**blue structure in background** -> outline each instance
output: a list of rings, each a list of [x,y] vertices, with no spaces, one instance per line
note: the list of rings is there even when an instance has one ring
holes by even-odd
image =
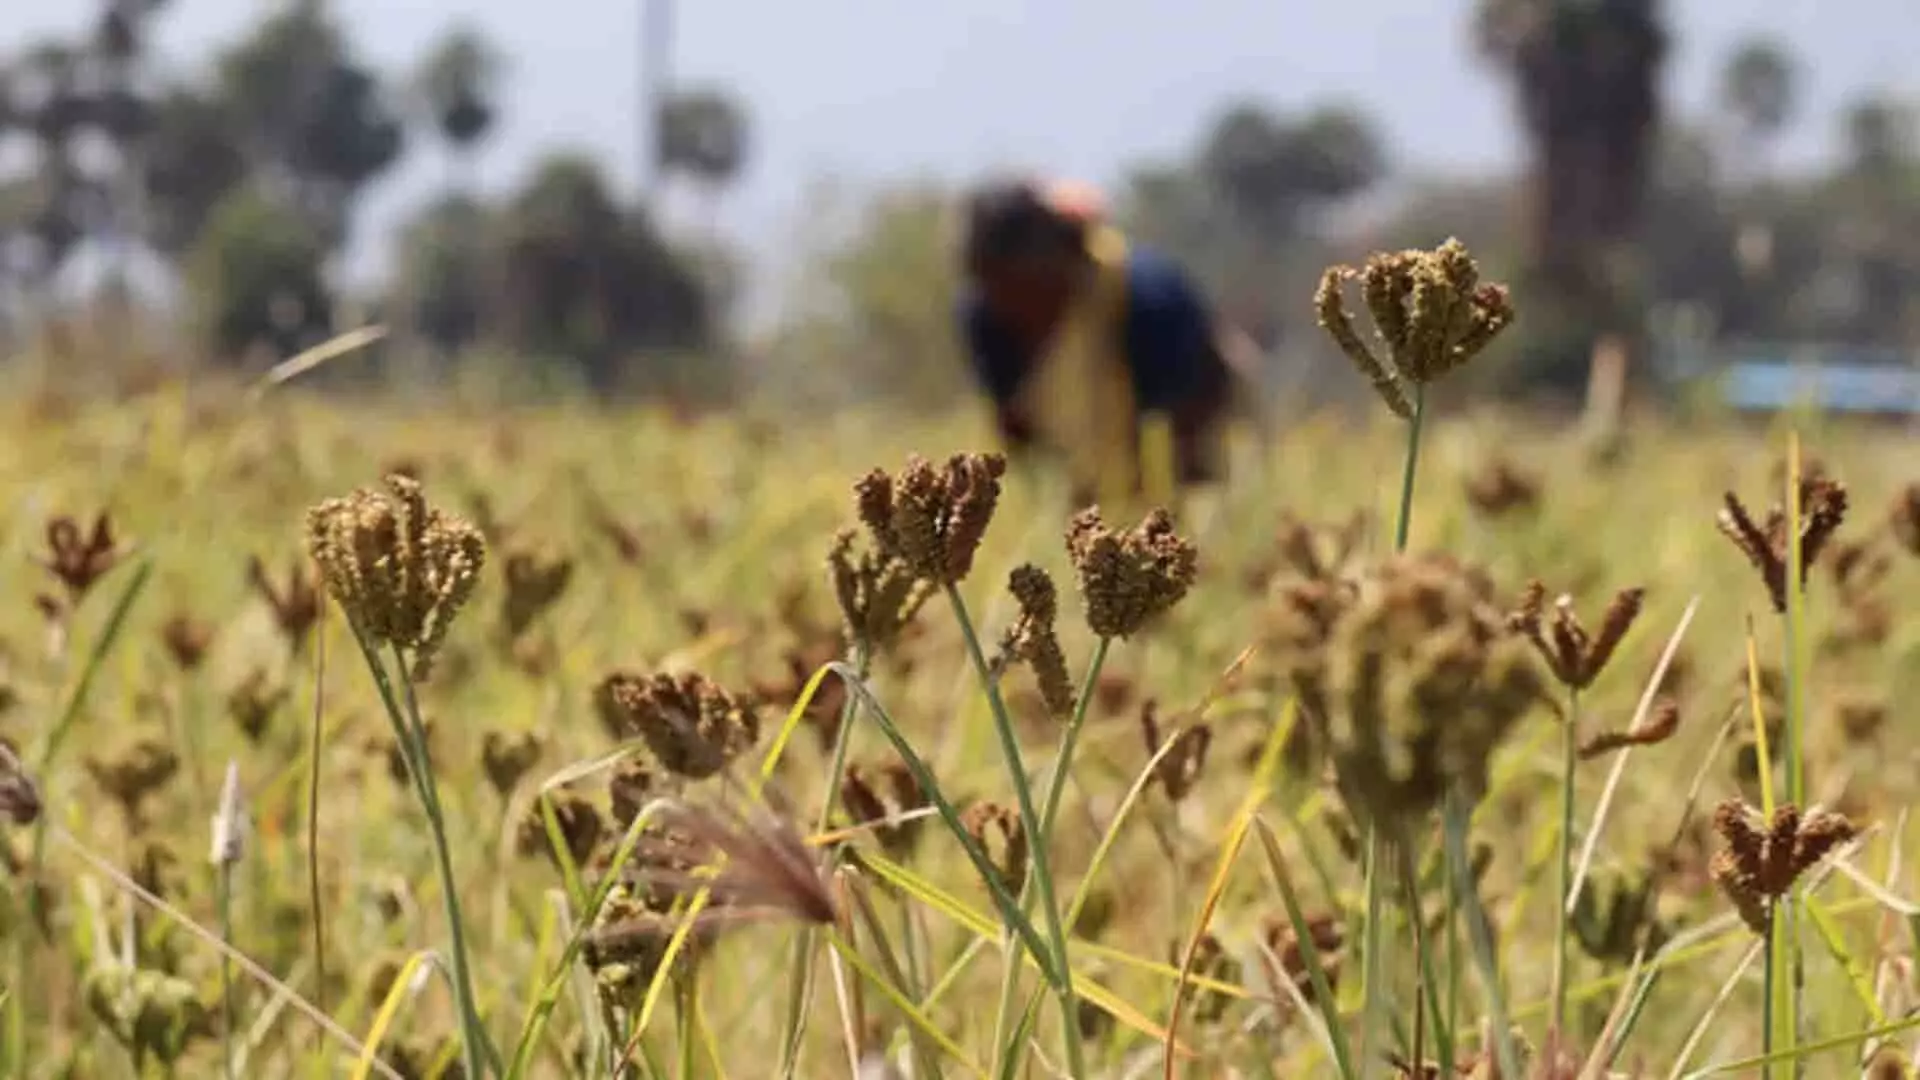
[[[1721,349],[1722,366],[1709,377],[1718,383],[1723,402],[1739,411],[1769,412],[1808,407],[1831,413],[1920,417],[1920,369],[1911,357],[1895,351],[1753,346],[1734,346]]]

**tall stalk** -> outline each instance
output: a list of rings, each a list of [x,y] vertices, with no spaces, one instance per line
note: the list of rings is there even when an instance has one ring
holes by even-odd
[[[1366,1072],[1373,1057],[1373,1039],[1381,1003],[1380,982],[1384,972],[1383,953],[1385,937],[1383,926],[1386,903],[1385,874],[1391,871],[1384,865],[1384,839],[1373,825],[1369,823],[1365,836],[1366,908],[1362,946],[1364,999],[1362,1017],[1362,1071]],[[1425,409],[1425,383],[1415,383],[1413,389],[1413,411],[1408,423],[1408,437],[1403,460],[1403,473],[1396,519],[1394,550],[1396,554],[1404,553],[1409,541],[1414,495]]]
[[[1034,803],[1013,723],[967,608],[957,588],[949,582],[943,588],[961,631],[969,656],[988,699],[998,740],[1014,791],[1022,829],[1029,838],[1030,875],[1046,917],[1046,928],[1059,981],[1056,989],[1061,1007],[1068,1076],[1076,1078],[1087,1076],[1078,1018],[1077,996],[1072,981],[1067,940],[1053,882],[1045,838]],[[1055,765],[1064,777],[1064,760]]]
[[[780,1077],[791,1077],[797,1064],[806,1011],[811,1003],[815,976],[814,955],[818,940],[818,931],[810,925],[801,930],[795,943],[795,957],[789,985],[789,1001],[781,1052]],[[830,766],[815,827],[815,833],[824,833],[829,827],[838,799],[840,782],[845,771],[859,696],[848,688],[841,711]],[[854,648],[853,667],[863,682],[869,673],[873,649],[868,641],[862,640]]]
[[[1071,715],[1063,731],[1050,774],[1039,821],[1039,838],[1029,845],[1031,852],[1047,850],[1068,777],[1068,772],[1096,685],[1111,648],[1111,638],[1101,637],[1097,641]],[[1019,969],[1018,965],[1007,965],[1004,971],[994,1026],[996,1046],[1000,1045],[1012,1022]],[[1019,899],[1022,913],[1030,913],[1033,896],[1033,879],[1030,874],[1028,881],[1023,883]],[[1011,929],[1003,935],[1003,950],[1010,951],[1013,946]],[[1078,1026],[1075,1017],[1069,1014],[1068,1026]]]
[[[1555,901],[1555,935],[1551,985],[1551,1030],[1564,1037],[1566,1014],[1569,912],[1573,857],[1573,838],[1580,702],[1578,689],[1569,689],[1567,717],[1564,722],[1562,745],[1560,823]]]
[[[425,732],[403,648],[394,644],[392,652],[404,693],[396,696],[386,663],[352,620],[348,620],[375,683],[428,823],[450,936],[450,966],[461,1037],[463,1061],[468,1076],[482,1078],[504,1070],[480,1020],[459,898],[459,883],[454,874],[443,812],[426,745]]]

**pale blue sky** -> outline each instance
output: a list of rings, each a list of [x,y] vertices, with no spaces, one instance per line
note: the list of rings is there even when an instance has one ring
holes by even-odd
[[[809,180],[830,172],[859,180],[973,173],[999,164],[1030,165],[1110,180],[1131,160],[1180,152],[1209,112],[1232,95],[1254,95],[1284,107],[1332,97],[1357,101],[1379,118],[1400,164],[1445,171],[1479,170],[1512,162],[1517,150],[1504,86],[1474,61],[1466,36],[1471,0],[1025,0],[681,0],[676,65],[684,81],[722,80],[745,94],[757,125],[757,158],[723,221],[763,267],[775,264],[809,214],[802,197]],[[512,61],[506,116],[481,170],[487,186],[511,184],[535,153],[569,144],[599,151],[622,178],[632,177],[639,0],[336,0],[368,52],[381,64],[407,64],[449,21],[469,17],[497,41]],[[1786,150],[1802,161],[1829,149],[1835,109],[1866,87],[1888,88],[1920,99],[1920,3],[1913,0],[1669,0],[1678,33],[1673,89],[1689,110],[1709,103],[1718,62],[1747,32],[1766,31],[1784,37],[1804,60],[1806,111]],[[272,0],[172,0],[158,42],[168,67],[189,69]],[[363,270],[379,266],[383,232],[429,192],[442,174],[433,154],[419,154],[374,197],[354,261]],[[0,28],[0,50],[88,18],[94,5],[73,0],[36,5],[16,0]]]

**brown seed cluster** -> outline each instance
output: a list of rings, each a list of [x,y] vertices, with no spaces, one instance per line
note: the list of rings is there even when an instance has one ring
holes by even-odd
[[[1821,643],[1822,651],[1829,655],[1839,655],[1883,645],[1892,634],[1896,619],[1894,607],[1885,594],[1884,586],[1893,568],[1892,555],[1871,541],[1852,542],[1840,540],[1830,543],[1828,565],[1838,604],[1837,616]]]
[[[891,647],[934,591],[932,584],[918,576],[904,560],[881,549],[857,549],[855,532],[843,529],[836,535],[826,563],[848,637],[877,653]]]
[[[1198,549],[1175,531],[1170,515],[1163,509],[1153,509],[1139,525],[1120,533],[1107,527],[1097,508],[1089,507],[1073,516],[1065,540],[1076,573],[1089,628],[1101,638],[1126,638],[1135,635],[1182,600],[1197,579]]]
[[[855,822],[870,829],[889,856],[901,861],[912,855],[922,831],[923,818],[897,819],[931,805],[913,774],[902,762],[895,760],[879,766],[850,765],[841,782],[841,800]]]
[[[521,779],[535,767],[544,752],[546,740],[539,732],[530,730],[511,732],[490,729],[484,733],[482,741],[482,765],[489,784],[503,800],[515,789]]]
[[[1650,746],[1665,742],[1677,732],[1681,715],[1678,703],[1671,697],[1662,696],[1655,701],[1643,722],[1624,731],[1605,731],[1592,736],[1580,745],[1578,755],[1581,760],[1590,760],[1629,746]]]
[[[15,825],[29,825],[38,819],[42,805],[36,786],[27,774],[10,740],[0,736],[0,816]]]
[[[532,627],[536,620],[563,596],[573,577],[574,563],[570,558],[525,548],[509,552],[504,564],[505,593],[502,599],[500,618],[502,635],[508,642],[517,641]]]
[[[251,557],[248,566],[248,583],[255,593],[269,608],[276,627],[290,648],[299,649],[319,619],[322,611],[319,587],[307,561],[296,557],[291,561],[284,579],[278,584],[273,580],[261,558]]]
[[[1010,573],[1008,588],[1018,604],[1019,615],[1003,636],[995,666],[999,668],[1012,663],[1024,663],[1034,675],[1040,696],[1049,715],[1057,721],[1064,721],[1073,714],[1076,700],[1064,653],[1056,632],[1058,605],[1057,589],[1049,574],[1037,567],[1026,563]]]
[[[1659,948],[1669,934],[1667,928],[1656,919],[1651,919],[1656,878],[1651,872],[1642,872],[1638,877],[1630,877],[1617,873],[1605,875],[1580,892],[1570,922],[1576,941],[1588,956],[1599,961],[1623,965],[1630,964],[1643,943],[1651,950]]]
[[[1895,498],[1889,514],[1889,527],[1894,538],[1903,549],[1916,557],[1920,557],[1920,482],[1916,482],[1905,487]]]
[[[466,521],[427,505],[418,482],[392,475],[384,492],[363,488],[344,498],[329,499],[307,512],[307,547],[328,590],[359,629],[375,643],[392,645],[410,655],[413,679],[425,679],[453,618],[472,595],[487,554],[480,532]]]
[[[1444,554],[1395,555],[1363,567],[1352,577],[1296,580],[1281,587],[1272,626],[1271,648],[1297,691],[1304,720],[1331,758],[1340,791],[1355,819],[1396,829],[1410,826],[1435,807],[1450,786],[1474,798],[1484,790],[1490,758],[1516,722],[1546,694],[1525,638],[1514,633],[1494,601],[1494,590],[1485,573]]]
[[[578,791],[564,789],[542,795],[551,806],[560,841],[574,866],[586,864],[606,832],[606,825],[593,801]],[[516,849],[524,857],[544,856],[558,863],[558,856],[540,802],[535,801],[521,820],[516,835]]]
[[[162,643],[170,659],[181,672],[196,671],[204,661],[215,635],[214,627],[183,613],[176,613],[163,624],[160,632]]]
[[[1573,608],[1571,596],[1562,595],[1555,600],[1551,617],[1545,613],[1546,588],[1537,579],[1528,585],[1518,609],[1509,617],[1512,628],[1526,636],[1547,663],[1555,678],[1564,686],[1576,690],[1588,688],[1603,671],[1642,610],[1644,590],[1636,587],[1618,592],[1605,611],[1597,634],[1590,634]]]
[[[1855,826],[1842,815],[1822,811],[1804,815],[1793,803],[1777,806],[1771,821],[1757,828],[1751,808],[1734,799],[1718,806],[1713,823],[1724,844],[1710,866],[1712,877],[1754,933],[1766,933],[1774,902],[1787,894],[1799,877],[1857,834]]]
[[[857,510],[882,554],[900,560],[916,578],[939,585],[956,585],[969,575],[977,551],[996,509],[1007,462],[999,454],[961,454],[950,457],[943,467],[937,468],[925,459],[914,455],[897,478],[877,468],[856,484]]]
[[[1203,722],[1179,728],[1169,733],[1163,731],[1159,723],[1157,702],[1150,699],[1142,704],[1139,721],[1143,739],[1148,755],[1157,754],[1171,742],[1172,746],[1153,766],[1152,781],[1160,786],[1170,801],[1177,803],[1183,801],[1191,792],[1203,773],[1212,739],[1212,727]]]
[[[1777,504],[1768,511],[1761,523],[1756,523],[1738,496],[1729,492],[1724,495],[1725,506],[1716,519],[1718,528],[1741,552],[1761,576],[1776,612],[1785,613],[1788,601],[1790,545],[1788,511]],[[1844,520],[1848,507],[1848,493],[1843,483],[1822,475],[1801,478],[1799,497],[1801,564],[1798,569],[1799,584],[1804,587],[1809,571]]]
[[[156,737],[141,737],[100,755],[87,758],[84,766],[98,785],[121,810],[130,828],[138,830],[145,822],[143,811],[146,800],[164,788],[178,772],[181,759],[166,741]]]
[[[986,854],[989,862],[1000,875],[1010,891],[1016,894],[1024,887],[1029,864],[1029,845],[1020,817],[1016,811],[995,803],[982,801],[972,804],[960,815],[963,826]]]
[[[1540,503],[1541,484],[1537,478],[1522,471],[1504,456],[1490,460],[1464,480],[1464,492],[1470,505],[1482,516],[1495,519],[1535,510]]]
[[[68,607],[76,606],[98,581],[114,568],[126,554],[126,548],[116,537],[110,516],[103,512],[96,516],[90,530],[84,530],[73,517],[62,515],[49,520],[46,529],[47,554],[40,558],[40,563],[64,587]]]
[[[1314,301],[1320,325],[1396,414],[1410,418],[1414,410],[1414,387],[1438,380],[1485,349],[1515,318],[1505,286],[1481,283],[1477,264],[1463,244],[1451,239],[1434,251],[1408,250],[1373,255],[1360,269],[1339,265],[1325,271]],[[1356,278],[1386,356],[1378,357],[1358,335],[1346,306],[1344,284]]]
[[[753,702],[735,695],[696,671],[676,676],[659,672],[649,677],[616,672],[603,680],[595,693],[595,704],[604,726],[618,739],[640,737],[660,766],[668,772],[693,781],[713,777],[757,741],[761,727]]]
[[[229,692],[226,701],[227,713],[250,743],[257,746],[264,739],[273,719],[291,697],[291,688],[276,679],[263,669],[255,668]]]
[[[1266,947],[1266,971],[1276,1002],[1289,1002],[1294,996],[1284,990],[1282,983],[1291,983],[1306,1003],[1317,1003],[1317,995],[1301,937],[1287,918],[1268,918],[1264,927],[1263,940]],[[1343,952],[1346,941],[1346,926],[1336,915],[1323,914],[1306,919],[1308,937],[1330,991],[1337,991],[1344,960]]]
[[[839,906],[823,861],[782,813],[763,805],[744,811],[674,801],[664,804],[639,840],[625,877],[600,912],[587,939],[585,958],[603,989],[643,990],[660,966],[681,918],[674,910],[704,887],[708,890],[708,904],[695,918],[683,958],[705,951],[727,927],[773,918],[815,925],[831,925],[839,919]]]

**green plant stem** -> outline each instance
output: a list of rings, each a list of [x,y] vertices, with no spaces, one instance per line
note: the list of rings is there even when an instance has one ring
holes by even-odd
[[[1425,385],[1416,383],[1414,388],[1413,401],[1413,413],[1408,424],[1408,439],[1403,462],[1403,475],[1396,521],[1395,553],[1405,552],[1409,540],[1414,490],[1424,425],[1425,399]]]
[[[1366,913],[1362,939],[1363,987],[1361,1071],[1363,1076],[1372,1073],[1373,1039],[1382,1001],[1380,983],[1384,970],[1382,953],[1385,940],[1383,921],[1385,902],[1382,857],[1383,839],[1376,828],[1369,822],[1365,839],[1366,881]],[[1395,530],[1394,549],[1396,554],[1404,553],[1409,542],[1414,493],[1424,426],[1425,385],[1416,383],[1413,394],[1413,412],[1409,422]]]
[[[1578,690],[1569,688],[1567,715],[1563,725],[1560,819],[1558,846],[1557,886],[1555,892],[1555,934],[1551,986],[1551,1030],[1564,1038],[1566,1017],[1569,912],[1572,898],[1568,894],[1571,887],[1580,699]]]
[[[1804,811],[1807,805],[1805,745],[1805,674],[1811,662],[1801,654],[1805,622],[1804,554],[1802,524],[1805,511],[1801,498],[1802,461],[1796,435],[1789,446],[1791,466],[1785,505],[1789,506],[1787,600],[1783,621],[1786,694],[1786,798]],[[1785,959],[1790,969],[1787,991],[1789,1012],[1784,1031],[1788,1041],[1785,1050],[1793,1050],[1801,1040],[1803,1022],[1804,962],[1799,943],[1799,903],[1803,887],[1796,881],[1776,903],[1774,918],[1781,923],[1782,942],[1787,951]],[[1804,1058],[1795,1058],[1790,1069],[1795,1077],[1804,1075]]]
[[[1470,813],[1456,792],[1449,791],[1443,800],[1443,830],[1452,888],[1458,895],[1468,926],[1469,942],[1484,985],[1493,1046],[1503,1076],[1522,1076],[1518,1054],[1515,1047],[1489,919],[1472,872],[1466,843]]]
[[[1040,850],[1047,850],[1069,775],[1070,764],[1089,710],[1098,680],[1110,653],[1111,639],[1104,637],[1097,640],[1070,717],[1062,732],[1060,742],[1050,772],[1039,824]],[[1014,1003],[1020,968],[1009,964],[1004,970],[995,1019],[995,1046],[1000,1046],[1013,1021]],[[1022,913],[1030,913],[1033,896],[1033,876],[1029,875],[1021,890],[1019,899]],[[1003,937],[1002,951],[1010,951],[1013,945],[1010,929]],[[1069,1015],[1067,1023],[1077,1027],[1077,1017]]]
[[[404,707],[396,705],[391,685],[392,681],[379,654],[372,650],[356,626],[355,631],[380,690],[428,822],[450,935],[450,964],[462,1034],[463,1063],[469,1076],[482,1079],[488,1075],[487,1065],[501,1071],[479,1017],[459,900],[459,884],[453,870],[449,843],[414,687],[402,649],[397,645],[391,650],[403,690]]]
[[[220,965],[220,979],[223,1021],[222,1032],[222,1053],[223,1075],[232,1080],[235,1076],[234,1032],[236,1023],[232,981],[231,962],[223,953]],[[233,944],[231,901],[232,888],[230,863],[222,857],[216,868],[217,915],[223,941]]]
[[[975,669],[987,695],[1001,749],[1014,790],[1023,829],[1029,837],[1030,873],[1046,918],[1058,979],[1057,990],[1061,1008],[1068,1075],[1077,1079],[1086,1076],[1082,1041],[1077,1022],[1077,995],[1073,987],[1068,946],[1052,878],[1046,833],[1040,827],[1013,723],[958,587],[950,583],[943,586]],[[1064,778],[1067,762],[1064,757],[1055,762],[1055,772]]]
[[[797,935],[789,988],[789,996],[779,1076],[791,1077],[796,1067],[806,1013],[812,1000],[815,975],[814,959],[819,937],[817,929],[809,924]],[[816,834],[830,828],[848,758],[852,730],[857,717],[858,695],[848,686],[840,714],[830,766],[815,827]],[[853,667],[863,681],[869,673],[873,651],[869,643],[863,640],[855,645]]]
[[[1763,1056],[1771,1057],[1775,1047],[1775,1009],[1778,932],[1777,909],[1769,918],[1764,943],[1763,966],[1762,1041],[1761,1051]],[[1764,1080],[1770,1080],[1775,1075],[1774,1064],[1770,1062],[1764,1068]]]

